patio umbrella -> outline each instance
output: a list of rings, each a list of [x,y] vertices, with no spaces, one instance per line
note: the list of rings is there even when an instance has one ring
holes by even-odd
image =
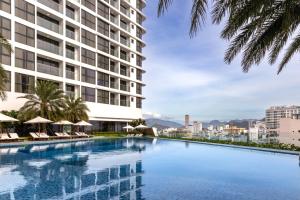
[[[39,134],[40,132],[40,124],[43,124],[52,123],[52,121],[41,117],[39,116],[35,118],[25,122],[23,123],[28,124],[38,124],[39,126]]]
[[[5,115],[1,113],[0,114],[0,121],[1,123],[6,122],[15,122],[20,121],[16,119],[9,116]],[[1,133],[2,131],[2,125],[1,127]]]
[[[142,124],[139,125],[134,128],[137,129],[144,129],[148,128],[148,127]]]
[[[63,120],[53,123],[55,125],[61,125],[63,130],[64,126],[65,125],[71,125],[75,124],[71,122],[66,120]]]
[[[126,129],[127,133],[128,131],[129,130],[133,130],[135,128],[129,125],[126,126],[122,128],[125,129]]]
[[[91,126],[93,125],[83,120],[79,122],[78,122],[75,124],[73,125],[78,126],[83,126],[83,127],[87,126]]]

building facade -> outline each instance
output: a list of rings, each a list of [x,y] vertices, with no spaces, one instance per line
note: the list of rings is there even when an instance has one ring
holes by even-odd
[[[260,139],[266,139],[267,135],[266,127],[265,122],[257,121],[254,123],[252,123],[250,124],[248,133],[249,135],[249,140],[252,141],[258,141]]]
[[[300,119],[298,118],[281,118],[279,124],[280,122],[280,126],[278,129],[278,139],[280,143],[291,144],[293,144],[297,146],[300,146]]]
[[[280,126],[280,119],[283,118],[293,118],[294,115],[300,114],[300,106],[275,106],[268,108],[266,111],[266,115],[265,120],[267,131],[269,134],[273,134],[277,135],[278,133],[278,129]]]
[[[143,54],[144,43],[142,38],[145,31],[143,24],[145,17],[142,10],[146,5],[145,0],[0,0],[0,33],[9,40],[13,48],[13,54],[4,49],[0,49],[0,60],[8,76],[6,88],[8,97],[6,102],[0,102],[0,110],[17,110],[24,104],[24,100],[16,98],[27,93],[32,93],[32,89],[38,81],[43,80],[53,81],[59,88],[63,89],[66,95],[80,97],[85,101],[90,111],[89,114],[90,120],[94,125],[95,130],[112,131],[120,128],[129,121],[142,117],[142,90],[143,86],[142,77],[144,72],[142,63],[145,58]]]
[[[190,124],[190,116],[189,115],[185,115],[185,128],[188,128]]]

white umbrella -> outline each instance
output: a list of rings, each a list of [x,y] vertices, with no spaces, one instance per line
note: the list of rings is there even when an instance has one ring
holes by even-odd
[[[91,126],[93,125],[87,122],[82,120],[82,121],[79,122],[73,125],[80,126]]]
[[[66,120],[62,120],[54,123],[53,124],[57,125],[61,125],[62,127],[62,132],[64,129],[64,125],[71,125],[75,124],[71,122]]]
[[[20,121],[16,119],[9,116],[5,115],[1,113],[0,114],[0,122],[15,122]],[[2,125],[1,127],[1,133],[2,131]]]
[[[125,129],[126,129],[127,133],[128,131],[129,130],[133,130],[135,128],[129,125],[126,126],[122,128]]]
[[[16,119],[9,116],[5,115],[1,113],[0,114],[0,122],[15,122],[20,121]]]
[[[144,129],[148,128],[148,127],[142,124],[139,125],[134,128],[137,129]]]
[[[23,123],[28,124],[39,124],[39,134],[40,132],[40,124],[43,124],[52,123],[52,121],[41,117],[39,116],[35,118],[25,122]]]

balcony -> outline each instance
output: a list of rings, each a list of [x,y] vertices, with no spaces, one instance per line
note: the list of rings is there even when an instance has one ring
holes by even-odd
[[[121,59],[126,61],[130,62],[130,58],[127,54],[121,53],[120,56]]]
[[[118,5],[118,1],[116,0],[110,0],[110,5],[111,5],[116,8],[120,7]]]
[[[120,105],[123,106],[130,107],[130,101],[128,100],[120,100]]]
[[[58,33],[60,32],[59,29],[59,23],[58,21],[51,18],[40,13],[38,13],[37,16],[37,23],[38,25],[47,29],[54,32]]]
[[[75,92],[73,91],[67,91],[65,92],[66,96],[73,97],[75,97]]]
[[[112,49],[111,47],[110,52],[110,54],[116,57],[118,57],[118,51],[116,49]]]
[[[61,8],[60,4],[52,0],[38,0],[39,3],[43,4],[48,7],[51,8],[56,11],[61,12]]]
[[[111,98],[110,100],[110,104],[113,105],[119,105],[119,99],[115,98]]]
[[[119,89],[119,84],[116,82],[110,82],[110,88],[115,89]]]
[[[67,26],[66,29],[66,37],[67,37],[74,40],[75,38],[75,29],[71,27]]]
[[[41,63],[37,63],[37,71],[42,73],[49,74],[57,76],[59,76],[59,68],[57,67],[52,66],[45,64]]]
[[[130,86],[128,85],[120,84],[120,90],[130,92]]]
[[[75,52],[73,50],[66,48],[66,57],[74,60],[75,58]]]
[[[122,44],[126,46],[130,47],[130,44],[128,39],[121,36],[120,39],[121,44]]]
[[[66,70],[66,78],[70,79],[75,80],[75,73],[72,71]]]
[[[58,45],[48,42],[38,38],[37,45],[38,48],[49,52],[52,53],[59,55],[61,55],[61,51]]]
[[[118,18],[116,16],[110,15],[110,21],[115,24],[118,25]]]
[[[120,9],[121,12],[125,15],[129,17],[130,17],[130,13],[127,7],[126,9],[124,6],[121,6]]]
[[[125,30],[129,32],[129,28],[128,24],[124,22],[121,20],[120,23],[120,27]]]
[[[110,38],[116,41],[118,41],[118,37],[116,33],[114,32],[110,32]]]

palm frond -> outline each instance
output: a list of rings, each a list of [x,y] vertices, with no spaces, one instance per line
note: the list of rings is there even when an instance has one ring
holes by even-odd
[[[160,16],[164,14],[164,13],[172,3],[174,1],[172,0],[159,0],[158,7],[158,16]]]
[[[194,1],[191,12],[191,19],[190,32],[190,36],[193,37],[195,36],[199,28],[201,28],[204,23],[205,23],[206,17],[207,3],[208,3],[207,0],[194,0]]]

